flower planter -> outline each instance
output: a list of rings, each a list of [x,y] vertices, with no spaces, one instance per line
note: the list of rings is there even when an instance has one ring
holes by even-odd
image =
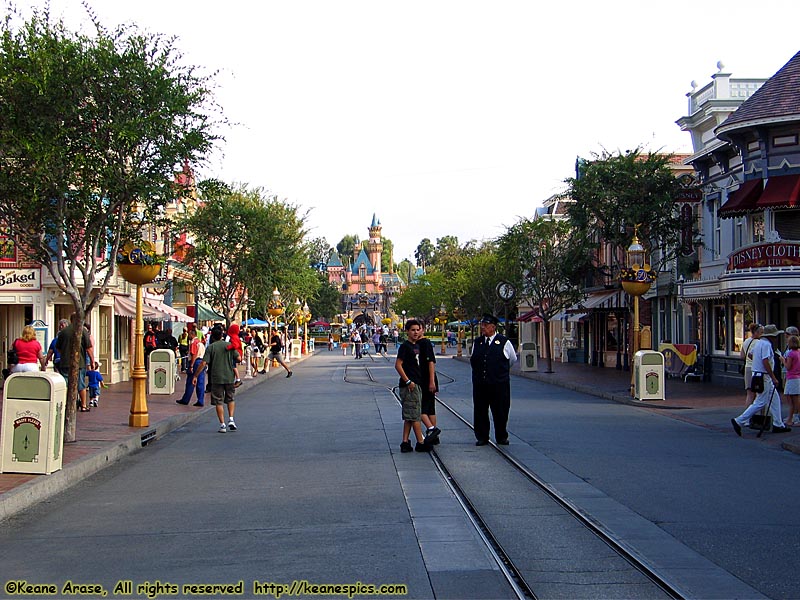
[[[118,263],[117,266],[119,273],[125,280],[133,284],[142,285],[153,281],[159,275],[162,265],[145,265]]]
[[[621,281],[622,287],[625,292],[633,296],[640,296],[644,294],[649,290],[651,286],[651,282],[631,281]]]

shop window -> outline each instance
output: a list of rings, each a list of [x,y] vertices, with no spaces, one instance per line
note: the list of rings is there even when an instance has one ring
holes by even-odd
[[[747,304],[735,304],[731,306],[732,312],[733,328],[732,337],[733,345],[730,352],[736,353],[740,352],[743,342],[747,337],[747,329],[749,325],[754,319],[751,305]]]
[[[127,318],[119,316],[114,316],[114,333],[113,338],[114,342],[113,355],[114,360],[120,360],[128,354],[127,348],[129,341],[129,326],[130,320]]]
[[[609,315],[606,320],[607,326],[606,339],[606,343],[605,347],[606,351],[615,351],[619,349],[618,340],[618,321],[615,315]]]
[[[720,205],[720,201],[716,200],[713,205],[714,211],[713,247],[712,250],[714,259],[720,258],[721,250],[721,246],[722,224],[718,212]]]
[[[5,235],[5,231],[0,230],[0,261],[16,261],[16,246],[14,241],[12,238]]]
[[[752,216],[752,243],[757,243],[765,241],[765,229],[764,216],[762,212],[760,214]]]
[[[788,210],[786,211],[779,211],[774,213],[774,227],[782,239],[787,240],[800,240],[800,211],[794,210]]]
[[[728,334],[726,309],[725,305],[714,305],[713,309],[714,325],[714,352],[726,352],[727,348],[727,334]]]

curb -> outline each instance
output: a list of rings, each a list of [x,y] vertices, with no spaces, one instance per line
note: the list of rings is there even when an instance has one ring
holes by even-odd
[[[89,454],[66,465],[60,470],[47,475],[42,475],[0,495],[0,522],[12,517],[32,506],[66,490],[122,459],[139,451],[152,442],[195,420],[212,409],[209,404],[200,410],[170,416],[146,428],[142,428],[141,433],[135,433],[112,443],[93,454]],[[243,385],[236,391],[243,391],[277,375],[275,368],[265,374],[259,376],[265,379],[252,378],[243,380]],[[306,360],[311,354],[291,361],[290,366]]]

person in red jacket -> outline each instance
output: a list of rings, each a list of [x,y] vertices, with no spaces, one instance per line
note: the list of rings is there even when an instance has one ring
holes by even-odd
[[[227,332],[229,340],[226,350],[233,350],[237,353],[238,358],[233,359],[233,368],[235,376],[234,387],[238,387],[242,385],[242,381],[239,376],[237,364],[243,361],[243,349],[239,333],[240,329],[238,323],[232,323],[229,327]]]

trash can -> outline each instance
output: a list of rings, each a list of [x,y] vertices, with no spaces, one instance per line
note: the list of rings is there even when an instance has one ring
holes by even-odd
[[[67,388],[65,380],[60,374],[52,372],[25,372],[12,374],[6,380],[3,394],[2,427],[0,435],[0,472],[49,474],[62,468],[64,420]]]
[[[171,395],[175,390],[175,352],[170,349],[156,349],[151,352],[149,360],[148,379],[148,394],[160,394]]]
[[[525,372],[538,371],[538,363],[537,350],[535,342],[523,342],[520,346],[520,367],[521,371]]]
[[[665,372],[665,361],[662,353],[650,350],[640,350],[634,354],[634,398],[640,400],[664,400]]]
[[[302,340],[298,338],[299,339],[291,339],[291,359],[298,359],[301,357],[302,349]]]

